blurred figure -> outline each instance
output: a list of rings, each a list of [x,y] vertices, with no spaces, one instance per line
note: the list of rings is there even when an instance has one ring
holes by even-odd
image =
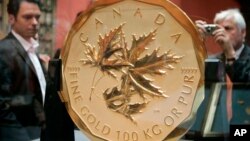
[[[28,141],[40,138],[41,130],[45,129],[45,117],[43,108],[43,104],[45,96],[45,89],[46,85],[45,74],[45,70],[41,63],[41,61],[35,52],[39,44],[34,38],[38,31],[39,24],[39,20],[41,13],[39,0],[9,0],[7,7],[9,18],[9,22],[11,26],[11,31],[5,38],[0,41],[0,71],[1,69],[0,78],[0,141]]]
[[[244,19],[242,15],[238,9],[230,9],[219,12],[215,15],[214,20],[214,27],[208,27],[206,22],[200,20],[196,21],[196,24],[203,37],[205,38],[211,35],[221,48],[223,52],[214,56],[224,62],[227,75],[229,76],[232,82],[250,82],[250,50],[249,46],[245,44],[246,30],[246,24]]]

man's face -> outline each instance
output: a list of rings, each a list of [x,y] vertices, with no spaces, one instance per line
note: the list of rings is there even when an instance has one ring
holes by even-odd
[[[245,36],[245,30],[240,30],[237,26],[233,21],[234,20],[229,19],[227,20],[225,20],[219,23],[222,27],[223,26],[226,32],[229,36],[232,46],[233,44],[234,49],[236,49],[240,48],[244,40]]]
[[[18,12],[16,17],[13,17],[12,25],[12,29],[23,37],[24,39],[29,40],[30,40],[30,38],[35,36],[38,31],[39,24],[39,20],[41,13],[40,9],[37,4],[26,2],[26,1],[21,3],[20,8]],[[13,16],[12,14],[11,16]]]

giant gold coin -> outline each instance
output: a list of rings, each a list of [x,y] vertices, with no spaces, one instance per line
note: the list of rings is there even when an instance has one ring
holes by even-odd
[[[191,20],[176,6],[169,1],[161,0],[99,0],[94,2],[91,8],[79,16],[73,26],[69,33],[61,54],[62,64],[62,88],[60,92],[63,100],[66,104],[69,113],[76,125],[86,134],[96,139],[120,141],[164,140],[184,121],[190,116],[197,90],[203,85],[204,58],[206,54],[197,31]]]

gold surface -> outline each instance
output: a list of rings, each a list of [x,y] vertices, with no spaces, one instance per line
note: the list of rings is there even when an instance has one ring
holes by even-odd
[[[197,94],[197,90],[203,86],[204,61],[206,54],[198,33],[190,19],[176,6],[169,1],[159,0],[113,0],[105,1],[98,0],[93,3],[92,7],[79,17],[74,24],[68,35],[65,45],[62,50],[61,58],[63,63],[62,74],[62,90],[60,91],[62,99],[65,103],[71,117],[78,127],[91,138],[106,140],[124,141],[131,140],[137,141],[146,140],[176,140],[187,131],[193,118],[193,114],[197,108],[192,107],[199,105],[200,101],[194,102]],[[182,126],[186,123],[189,126]]]

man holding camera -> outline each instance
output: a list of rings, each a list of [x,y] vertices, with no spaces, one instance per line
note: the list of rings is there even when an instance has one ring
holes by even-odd
[[[199,20],[195,22],[197,23],[196,24],[203,36],[203,37],[207,37],[208,34],[211,33],[210,36],[211,35],[221,48],[223,52],[223,53],[215,56],[225,63],[226,68],[225,69],[227,74],[230,78],[232,82],[250,82],[250,47],[245,44],[246,28],[246,24],[244,19],[242,15],[238,9],[229,9],[220,12],[215,15],[214,21],[214,25],[210,26],[204,21]]]
[[[246,30],[246,24],[244,19],[242,15],[238,9],[230,9],[219,12],[215,15],[214,20],[214,24],[208,24],[204,21],[199,20],[195,22],[198,29],[201,34],[205,38],[209,36],[213,38],[215,41],[222,49],[222,53],[210,56],[213,58],[217,58],[223,63],[225,67],[222,71],[225,71],[229,79],[227,79],[227,87],[227,94],[226,103],[227,113],[227,117],[231,124],[241,124],[245,122],[250,117],[244,111],[249,103],[249,96],[244,93],[249,93],[250,71],[250,50],[249,46],[245,44]],[[239,103],[239,101],[244,102],[244,105]],[[236,114],[238,116],[232,116]],[[233,85],[230,83],[233,82]]]

